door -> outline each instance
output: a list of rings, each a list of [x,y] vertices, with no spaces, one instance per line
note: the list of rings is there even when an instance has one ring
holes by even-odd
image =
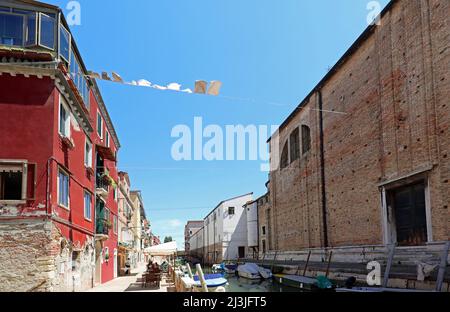
[[[101,273],[102,263],[101,265],[102,249],[101,244],[100,242],[96,242],[95,249],[95,285],[101,284]]]
[[[426,202],[425,199],[425,182],[419,183],[402,187],[392,190],[390,196],[391,204],[393,208],[395,219],[395,224],[397,237],[397,241],[400,246],[413,246],[422,245],[427,242]]]
[[[238,256],[241,260],[241,258],[245,258],[245,247],[240,246],[239,248],[238,246]]]
[[[113,265],[114,263],[114,278],[117,278],[118,274],[117,275],[118,269],[118,256],[117,249],[115,249],[114,252]]]

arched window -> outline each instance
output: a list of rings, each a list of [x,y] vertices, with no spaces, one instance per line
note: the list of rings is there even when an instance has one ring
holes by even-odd
[[[300,141],[299,132],[299,128],[297,128],[291,133],[290,138],[290,156],[291,154],[290,161],[291,163],[300,158],[300,144],[299,139]]]
[[[311,132],[309,127],[305,125],[302,125],[302,154],[305,154],[310,151],[311,147]]]
[[[286,142],[282,151],[280,163],[280,168],[282,169],[286,168],[289,164],[288,146],[288,142]]]

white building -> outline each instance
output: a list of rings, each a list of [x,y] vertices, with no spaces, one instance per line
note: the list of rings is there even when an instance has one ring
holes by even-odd
[[[247,203],[244,207],[246,215],[247,237],[247,244],[248,248],[247,255],[248,257],[252,256],[254,259],[258,255],[259,251],[258,250],[259,242],[258,219],[258,204],[257,200]]]
[[[246,257],[248,249],[247,222],[246,214],[244,206],[248,202],[252,201],[253,193],[243,195],[226,200],[219,203],[204,219],[204,226],[190,238],[191,254],[202,258],[205,263],[211,264],[229,260],[235,260]]]

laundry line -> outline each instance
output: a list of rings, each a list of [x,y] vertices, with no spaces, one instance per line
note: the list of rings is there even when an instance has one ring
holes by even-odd
[[[116,72],[111,72],[110,76],[108,72],[104,71],[100,73],[92,71],[88,71],[88,74],[85,74],[77,72],[70,72],[71,75],[75,75],[82,76],[86,78],[94,79],[112,82],[126,85],[151,88],[164,91],[166,90],[190,94],[200,94],[213,96],[232,101],[238,101],[252,103],[259,103],[268,105],[281,107],[286,106],[291,106],[291,104],[282,103],[271,101],[263,101],[251,98],[237,97],[222,95],[220,93],[223,83],[219,80],[215,80],[208,82],[204,80],[197,80],[194,85],[194,89],[188,88],[182,89],[182,85],[176,82],[170,83],[166,85],[155,84],[146,79],[126,81]],[[54,65],[59,63],[55,61],[31,62],[23,61],[25,62],[17,62],[14,64],[27,65]],[[310,108],[309,110],[320,111],[327,113],[330,113],[347,115],[349,113],[337,111],[323,110]],[[0,63],[0,65],[11,65],[11,63]]]
[[[121,75],[115,72],[111,72],[111,76],[108,72],[100,72],[89,71],[87,75],[83,76],[93,79],[108,81],[121,84],[142,87],[146,87],[155,89],[160,90],[166,90],[185,93],[192,94],[202,94],[204,95],[219,96],[222,85],[222,81],[215,80],[208,82],[204,80],[196,80],[194,85],[194,89],[188,88],[183,89],[181,83],[173,82],[166,85],[158,84],[153,83],[146,79],[133,80],[129,81],[125,81],[121,76]],[[73,74],[78,74],[76,73],[70,73]]]

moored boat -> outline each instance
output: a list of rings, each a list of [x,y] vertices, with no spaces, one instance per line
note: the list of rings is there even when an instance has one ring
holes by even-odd
[[[238,275],[241,277],[251,279],[262,279],[260,278],[268,279],[272,277],[272,274],[270,270],[265,268],[261,267],[254,263],[245,263],[247,264],[240,265],[237,267]]]
[[[208,290],[212,292],[216,291],[219,287],[223,287],[227,285],[228,283],[227,278],[226,280],[222,274],[205,274],[204,276]],[[200,281],[199,276],[195,275],[193,279],[194,281],[193,286],[196,288],[202,288],[202,285]]]

